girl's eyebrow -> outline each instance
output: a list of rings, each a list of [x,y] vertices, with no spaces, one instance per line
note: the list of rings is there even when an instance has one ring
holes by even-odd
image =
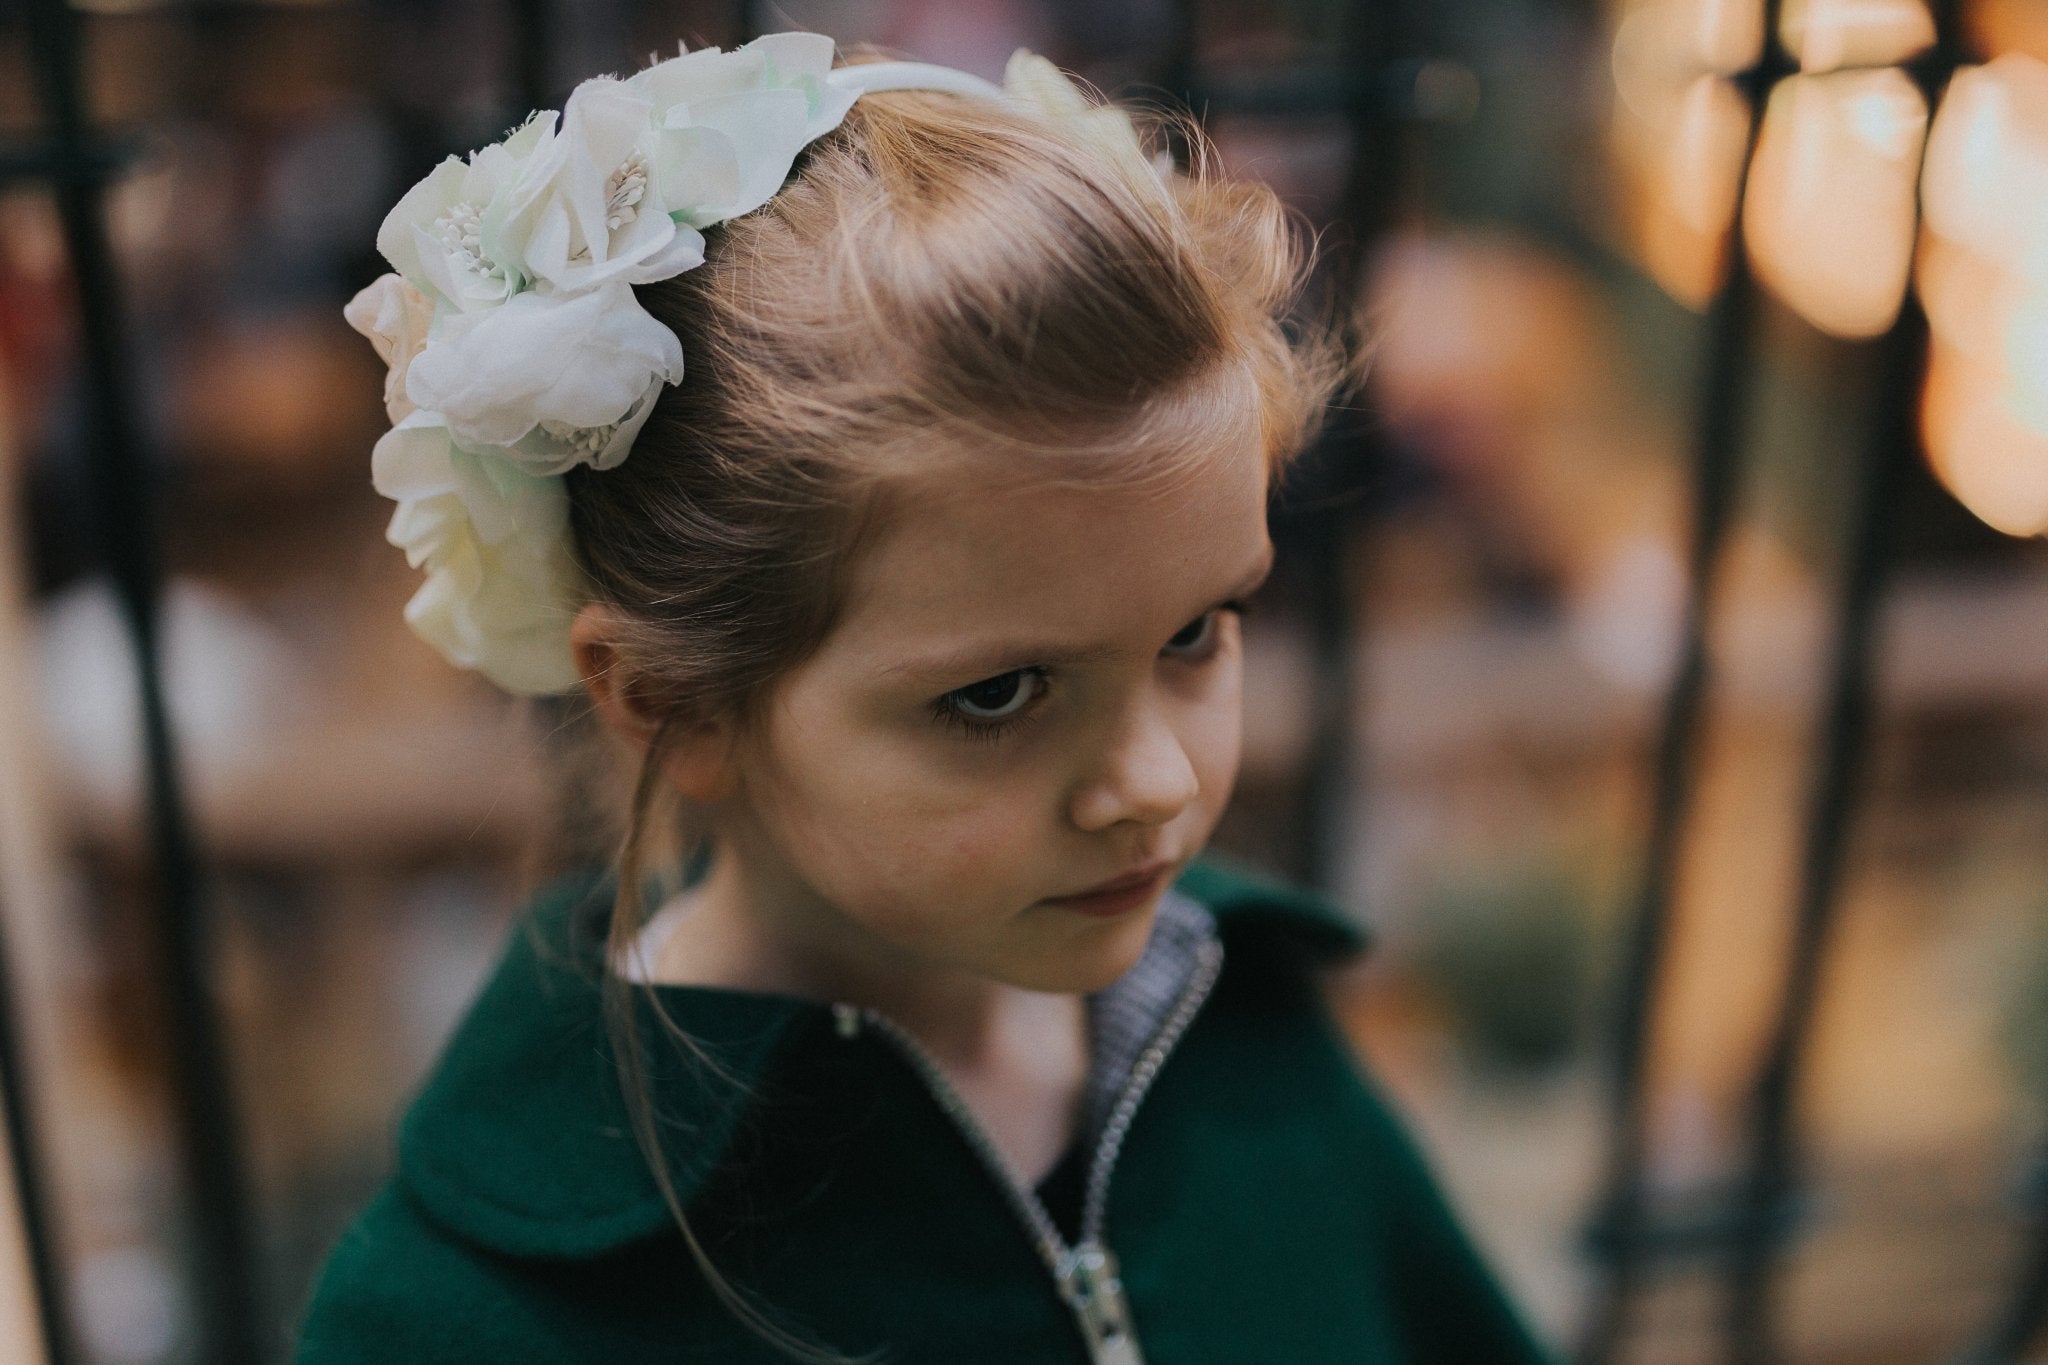
[[[965,648],[897,662],[878,670],[881,677],[908,675],[942,680],[991,678],[1029,667],[1066,667],[1098,662],[1116,651],[1102,646],[1079,647],[1063,641],[998,640],[976,643]],[[1262,551],[1256,564],[1231,590],[1198,613],[1197,617],[1238,603],[1255,593],[1270,575],[1274,556],[1269,543]]]
[[[1113,652],[1103,647],[1077,648],[1066,642],[997,641],[977,643],[964,649],[902,661],[879,670],[884,678],[904,675],[941,680],[991,678],[1029,667],[1066,667],[1098,662]]]

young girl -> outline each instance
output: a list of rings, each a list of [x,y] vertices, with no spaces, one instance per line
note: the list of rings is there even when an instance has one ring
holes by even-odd
[[[892,1362],[1523,1362],[1539,1357],[1319,1003],[1315,967],[1358,947],[1347,922],[1315,901],[1195,863],[1234,782],[1240,730],[1240,605],[1267,574],[1266,498],[1335,383],[1329,346],[1286,333],[1300,262],[1273,196],[1154,160],[1120,110],[1093,104],[1040,59],[1019,56],[1001,89],[941,68],[833,61],[829,40],[789,34],[581,85],[565,106],[415,187],[379,234],[395,268],[349,310],[390,361],[393,428],[375,452],[377,485],[400,503],[390,534],[429,575],[407,617],[448,655],[518,692],[582,688],[639,768],[619,865],[543,896],[403,1124],[397,1174],[334,1251],[301,1330],[302,1362],[884,1360]],[[687,859],[694,874],[665,898],[652,890]]]

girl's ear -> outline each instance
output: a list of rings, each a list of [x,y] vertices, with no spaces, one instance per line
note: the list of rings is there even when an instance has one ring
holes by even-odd
[[[635,690],[618,644],[617,616],[612,608],[599,602],[584,605],[571,625],[571,648],[583,684],[604,724],[639,754],[659,739],[666,753],[660,766],[671,787],[688,800],[711,804],[730,794],[734,785],[731,726],[716,720],[679,721],[652,707],[645,695]]]

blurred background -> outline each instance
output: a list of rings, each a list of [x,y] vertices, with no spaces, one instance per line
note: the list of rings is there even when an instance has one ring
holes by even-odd
[[[2048,5],[2041,0],[795,0],[335,0],[0,0],[0,1090],[12,1180],[0,1181],[0,1358],[116,1364],[280,1361],[317,1264],[390,1164],[395,1117],[493,957],[564,824],[550,719],[445,666],[399,619],[416,579],[383,537],[366,455],[384,425],[381,367],[340,306],[382,269],[371,246],[382,212],[441,156],[477,147],[581,78],[691,45],[803,27],[996,76],[1014,47],[1039,49],[1114,94],[1198,110],[1231,171],[1267,181],[1324,235],[1323,301],[1369,319],[1372,379],[1303,464],[1275,518],[1283,568],[1247,623],[1252,710],[1246,772],[1220,846],[1339,895],[1374,931],[1376,951],[1335,986],[1347,1026],[1418,1127],[1476,1234],[1559,1351],[1591,1362],[2025,1360],[2048,1294],[2048,546],[2048,108]]]

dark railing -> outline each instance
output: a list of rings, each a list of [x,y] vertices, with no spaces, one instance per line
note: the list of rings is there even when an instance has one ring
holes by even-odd
[[[133,651],[142,719],[148,830],[157,894],[148,926],[157,1000],[161,1002],[178,1161],[184,1177],[198,1339],[204,1359],[224,1365],[254,1365],[263,1358],[241,1139],[215,1003],[212,998],[204,882],[180,786],[178,756],[163,685],[154,478],[137,412],[119,282],[108,237],[106,191],[123,166],[87,122],[79,16],[60,0],[30,0],[25,13],[42,131],[40,145],[16,164],[44,170],[56,200],[79,307],[85,394],[84,443],[91,483],[91,534],[113,585]],[[55,1360],[74,1359],[60,1285],[47,1281],[47,1349]],[[45,1194],[34,1186],[24,1190],[25,1203],[37,1208]],[[15,1125],[26,1147],[35,1127],[25,1119]]]
[[[1798,880],[1790,953],[1747,1109],[1742,1165],[1730,1205],[1706,1232],[1725,1249],[1727,1303],[1723,1344],[1731,1362],[1760,1362],[1779,1358],[1772,1301],[1777,1261],[1797,1217],[1799,1165],[1795,1118],[1799,1085],[1871,739],[1878,622],[1893,549],[1894,514],[1904,477],[1920,453],[1917,413],[1928,342],[1926,318],[1910,289],[1893,326],[1876,344],[1877,408],[1853,484],[1846,551],[1832,612],[1834,636]],[[1610,1170],[1589,1240],[1605,1272],[1587,1320],[1581,1358],[1591,1363],[1611,1360],[1625,1337],[1628,1310],[1658,1241],[1643,1185],[1645,1149],[1645,1061],[1696,760],[1698,728],[1708,685],[1708,618],[1732,500],[1739,478],[1740,425],[1750,395],[1757,293],[1744,248],[1739,189],[1726,273],[1710,309],[1703,402],[1698,429],[1690,586],[1683,649],[1667,700],[1656,765],[1652,816],[1635,917],[1628,935],[1612,1041]],[[1744,181],[1771,88],[1797,69],[1778,41],[1780,0],[1763,0],[1765,51],[1757,65],[1735,77],[1751,107]],[[1933,107],[1965,55],[1959,0],[1934,0],[1936,44],[1907,68]],[[1984,1360],[2012,1358],[2039,1321],[2048,1253],[2026,1267],[2012,1306],[1979,1353]]]
[[[1708,308],[1703,379],[1695,432],[1687,595],[1680,649],[1665,699],[1652,776],[1650,817],[1633,919],[1623,942],[1615,1016],[1607,1031],[1611,1113],[1609,1168],[1588,1241],[1604,1272],[1589,1310],[1580,1355],[1590,1365],[1606,1365],[1621,1345],[1645,1258],[1647,1121],[1646,1064],[1686,828],[1697,780],[1701,726],[1710,680],[1710,620],[1742,466],[1744,427],[1755,377],[1755,320],[1759,299],[1741,232],[1730,232],[1724,274]],[[1764,94],[1791,66],[1773,41],[1764,58],[1742,81],[1752,102],[1744,165],[1753,156],[1762,123]],[[1774,33],[1778,0],[1767,0],[1766,33]],[[1743,187],[1738,183],[1736,213],[1738,223]]]
[[[1291,471],[1275,504],[1272,529],[1278,561],[1295,580],[1313,664],[1306,759],[1299,780],[1293,844],[1285,852],[1292,874],[1312,884],[1327,885],[1337,876],[1345,813],[1356,806],[1362,772],[1355,759],[1353,715],[1359,672],[1361,607],[1347,571],[1373,503],[1371,480],[1384,465],[1385,452],[1363,404],[1348,400]],[[1359,296],[1374,250],[1396,223],[1405,182],[1405,150],[1415,112],[1414,77],[1404,0],[1348,7],[1339,62],[1331,66],[1277,68],[1252,79],[1223,79],[1199,62],[1198,5],[1182,0],[1158,83],[1176,103],[1200,117],[1241,114],[1272,118],[1339,117],[1348,131],[1351,152],[1337,202],[1338,232],[1319,263],[1326,296],[1342,309]]]
[[[49,1188],[41,1152],[41,1134],[34,1129],[35,1097],[27,1071],[23,1013],[13,995],[14,967],[4,934],[0,934],[0,1105],[4,1105],[5,1139],[8,1145],[10,1171],[20,1210],[21,1232],[36,1300],[35,1305],[46,1365],[69,1365],[77,1359],[71,1306],[49,1204]],[[0,925],[9,922],[10,906],[0,900]]]
[[[97,539],[120,601],[138,666],[156,900],[151,961],[164,1009],[187,1223],[196,1356],[212,1365],[252,1365],[271,1357],[251,1248],[246,1172],[217,1012],[210,996],[205,883],[183,802],[160,665],[154,476],[131,388],[120,293],[108,242],[105,194],[132,156],[87,120],[78,17],[61,0],[30,0],[25,8],[41,122],[33,144],[0,148],[0,181],[42,184],[56,199],[77,288]],[[1915,406],[1927,346],[1925,318],[1910,297],[1893,329],[1874,348],[1882,398],[1857,476],[1846,557],[1834,603],[1834,645],[1819,733],[1790,958],[1749,1107],[1743,1169],[1733,1196],[1706,1236],[1724,1255],[1728,1302],[1722,1342],[1732,1361],[1769,1361],[1775,1354],[1771,1293],[1799,1185],[1795,1103],[1871,732],[1874,659],[1898,477],[1916,455]],[[1649,784],[1649,823],[1633,916],[1626,934],[1605,1063],[1611,1098],[1609,1161],[1589,1240],[1600,1273],[1580,1347],[1583,1360],[1603,1364],[1625,1353],[1631,1304],[1668,1239],[1646,1189],[1646,1072],[1679,865],[1698,776],[1701,721],[1711,690],[1708,636],[1738,486],[1757,359],[1759,294],[1737,229],[1707,317],[1693,452],[1689,584],[1681,647],[1664,702]],[[1332,297],[1355,300],[1369,256],[1399,213],[1422,60],[1409,6],[1352,3],[1341,60],[1225,80],[1201,66],[1196,4],[1182,0],[1157,83],[1197,112],[1344,118],[1353,147],[1338,209],[1347,229],[1328,262]],[[1336,816],[1357,782],[1351,735],[1360,619],[1344,567],[1360,533],[1359,508],[1377,456],[1369,420],[1354,414],[1306,462],[1304,483],[1275,526],[1300,568],[1318,672],[1297,866],[1313,880],[1332,875]],[[44,1170],[10,964],[0,942],[0,1087],[50,1362],[79,1359]],[[2016,1360],[2048,1316],[2048,1177],[2040,1180],[2031,1254],[2023,1259],[2007,1304],[1966,1359],[1973,1365]],[[509,0],[511,85],[527,107],[547,102],[550,5],[543,0]],[[1963,56],[1956,0],[1936,0],[1937,48],[1911,68],[1932,103]],[[1767,48],[1757,66],[1735,78],[1751,99],[1750,153],[1770,88],[1794,69],[1775,37],[1778,0],[1765,0]],[[739,38],[754,30],[766,6],[739,0],[726,14]]]

